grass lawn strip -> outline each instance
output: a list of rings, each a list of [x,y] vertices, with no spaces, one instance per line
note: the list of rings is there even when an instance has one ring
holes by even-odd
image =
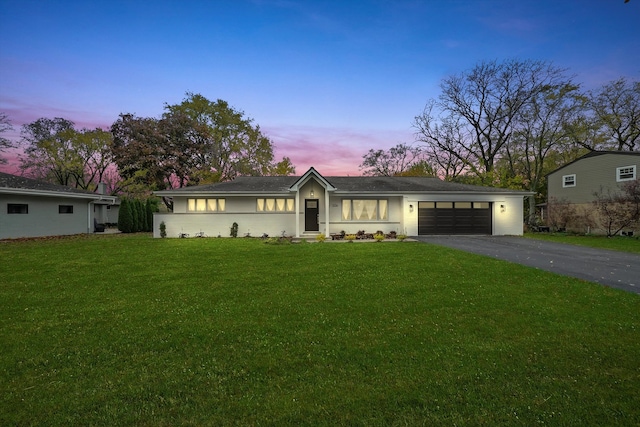
[[[562,233],[525,233],[525,237],[530,238],[570,244],[582,246],[586,246],[595,248],[615,250],[634,253],[640,253],[640,239],[637,237],[620,236],[608,237],[600,235],[582,235]]]
[[[637,392],[640,388],[640,299],[634,294],[449,249],[417,243],[353,245],[303,244],[270,246],[253,239],[154,239],[136,236],[0,243],[0,307],[1,377],[0,424],[97,425],[416,425],[521,425],[544,424],[591,425],[638,425],[640,421]]]

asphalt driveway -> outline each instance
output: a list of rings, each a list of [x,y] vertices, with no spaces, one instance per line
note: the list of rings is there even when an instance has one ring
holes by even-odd
[[[640,294],[640,255],[608,250],[591,248],[513,236],[418,236],[413,238],[419,241],[449,247],[516,263],[548,271],[589,281],[635,293]]]

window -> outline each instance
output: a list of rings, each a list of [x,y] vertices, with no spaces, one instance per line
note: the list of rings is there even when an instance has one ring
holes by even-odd
[[[73,214],[73,205],[59,205],[59,214]]]
[[[576,185],[576,175],[574,174],[570,175],[567,175],[563,176],[563,187],[575,187]]]
[[[619,183],[621,181],[634,180],[636,177],[636,167],[637,166],[633,165],[631,166],[619,167],[617,168],[616,179]]]
[[[373,199],[342,199],[342,220],[349,221],[349,220],[358,221],[388,220],[388,201],[384,199],[377,200]]]
[[[187,199],[187,210],[190,212],[221,212],[225,211],[226,204],[224,199],[211,199],[200,198],[196,199]]]
[[[10,214],[28,214],[28,204],[11,204],[11,203],[7,205],[7,213]]]
[[[295,199],[275,198],[257,198],[256,201],[256,210],[259,212],[295,212]]]
[[[489,202],[427,202],[422,201],[418,203],[419,209],[458,209],[489,209]]]

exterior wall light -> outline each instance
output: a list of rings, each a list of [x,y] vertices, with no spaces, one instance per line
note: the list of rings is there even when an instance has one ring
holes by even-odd
[[[409,207],[409,211],[412,212],[413,212],[414,208],[412,204],[410,204]]]
[[[501,204],[500,206],[500,210],[503,214],[506,210],[506,206],[503,204]]]
[[[310,197],[312,197],[313,199],[314,195],[314,191],[313,188],[310,192]]]

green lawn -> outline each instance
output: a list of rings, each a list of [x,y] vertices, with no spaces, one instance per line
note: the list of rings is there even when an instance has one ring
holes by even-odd
[[[616,236],[612,237],[608,237],[600,235],[582,235],[562,233],[526,233],[525,237],[537,239],[577,245],[604,249],[608,249],[636,253],[640,253],[640,239],[637,237]]]
[[[375,425],[508,425],[636,426],[640,424],[640,299],[637,295],[483,257],[416,242],[267,245],[256,239],[152,239],[144,234],[0,243],[0,425],[174,426],[179,425]]]

